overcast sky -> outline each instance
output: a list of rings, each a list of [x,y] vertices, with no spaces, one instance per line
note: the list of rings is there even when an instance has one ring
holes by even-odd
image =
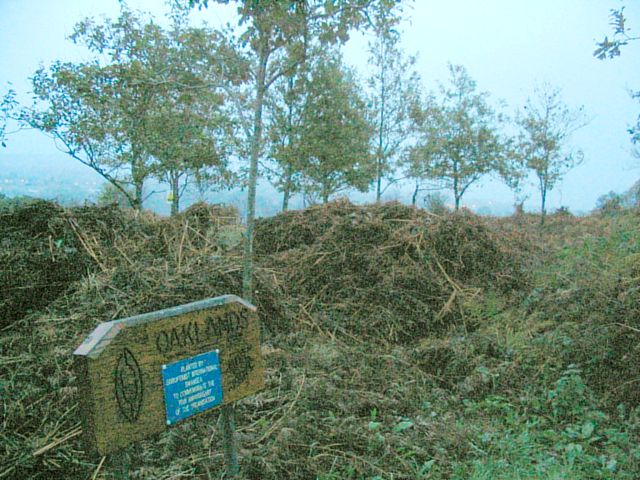
[[[447,81],[447,62],[464,65],[481,90],[490,92],[492,98],[506,101],[508,114],[522,106],[537,84],[547,82],[562,89],[564,102],[575,107],[583,106],[591,122],[572,137],[572,144],[585,152],[584,164],[571,171],[548,199],[551,209],[565,204],[575,211],[591,210],[599,196],[611,190],[620,192],[629,188],[640,176],[640,160],[633,158],[627,129],[635,120],[640,110],[640,104],[629,97],[628,89],[640,90],[640,42],[628,46],[616,60],[600,61],[592,56],[596,41],[610,33],[609,10],[623,4],[616,0],[460,0],[432,1],[416,0],[407,12],[408,20],[404,25],[403,45],[407,54],[418,54],[418,69],[426,90],[437,88],[437,81]],[[77,60],[87,55],[65,39],[76,22],[87,16],[117,16],[119,9],[117,0],[0,0],[0,93],[4,92],[8,81],[28,100],[28,78],[40,64],[48,65],[56,59]],[[0,166],[14,154],[24,154],[50,156],[58,154],[50,140],[37,132],[21,132],[11,137],[8,148],[0,150]],[[512,194],[497,182],[487,180],[467,194],[466,204],[512,204]],[[366,75],[366,38],[356,33],[345,49],[346,59]],[[129,0],[129,7],[153,12],[159,18],[167,11],[159,0]],[[640,28],[640,1],[629,0],[626,9],[629,25],[637,33]],[[206,12],[196,15],[215,23],[229,19],[229,10],[212,4]],[[528,207],[535,208],[539,201],[532,186]],[[73,161],[60,154],[62,168]]]

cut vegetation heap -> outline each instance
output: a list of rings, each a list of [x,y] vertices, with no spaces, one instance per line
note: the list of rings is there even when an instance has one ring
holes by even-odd
[[[438,215],[394,203],[361,207],[340,201],[260,220],[256,227],[255,303],[259,306],[266,370],[266,390],[237,404],[243,478],[278,479],[387,479],[640,478],[640,383],[638,373],[640,216],[633,212],[615,217],[566,218],[551,215],[542,231],[536,216],[488,220],[466,213]],[[81,450],[76,378],[71,367],[71,352],[98,323],[227,293],[241,294],[242,227],[233,208],[198,204],[172,219],[106,207],[63,208],[41,201],[0,211],[2,247],[0,365],[0,478],[121,478],[119,459],[91,459]],[[211,414],[181,424],[126,449],[131,478],[222,478],[222,437]]]
[[[479,217],[464,212],[440,216],[397,203],[359,207],[344,200],[299,211],[292,211],[258,221],[256,228],[255,248],[263,263],[273,264],[280,270],[287,293],[287,302],[295,309],[299,307],[303,321],[323,319],[320,328],[379,340],[406,341],[431,335],[465,319],[461,306],[466,299],[473,297],[483,289],[496,289],[503,292],[526,285],[526,276],[519,253],[511,249],[507,238],[498,239]]]
[[[194,205],[176,217],[163,219],[148,212],[122,211],[117,206],[99,207],[79,207],[66,210],[50,202],[36,201],[0,214],[0,227],[6,248],[2,250],[0,314],[4,326],[21,318],[30,311],[37,311],[67,292],[66,302],[95,323],[159,309],[226,293],[240,294],[240,260],[236,249],[242,235],[235,207]],[[261,282],[258,274],[258,282],[265,293],[263,297],[268,304],[258,303],[263,313],[263,323],[267,326],[279,308],[273,302],[278,302],[281,295],[270,290],[272,282]]]

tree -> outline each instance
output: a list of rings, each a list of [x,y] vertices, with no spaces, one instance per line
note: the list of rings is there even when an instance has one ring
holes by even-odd
[[[405,58],[399,45],[400,37],[397,27],[400,20],[399,16],[383,2],[375,10],[372,18],[374,39],[368,43],[369,64],[372,68],[372,73],[368,80],[368,103],[375,131],[373,136],[376,173],[375,183],[376,201],[379,202],[385,189],[396,181],[393,176],[402,153],[403,146],[411,133],[410,110],[418,100],[419,84],[419,76],[415,71],[411,71],[415,64],[415,57]],[[387,186],[383,189],[382,182],[386,178]]]
[[[369,149],[372,132],[371,126],[365,116],[365,103],[358,89],[354,73],[344,67],[340,53],[330,51],[322,55],[314,66],[307,89],[303,113],[301,145],[298,149],[301,180],[307,194],[316,195],[326,204],[330,196],[350,187],[366,192],[375,172]]]
[[[148,151],[157,162],[153,164],[152,170],[155,176],[169,184],[171,203],[171,214],[175,215],[180,210],[180,200],[188,185],[191,177],[197,177],[200,183],[223,185],[228,183],[231,175],[227,167],[227,153],[223,141],[225,134],[212,129],[208,124],[212,117],[207,114],[201,116],[188,109],[180,111],[169,104],[165,109],[160,109],[154,117],[147,120],[150,136],[146,139]]]
[[[626,46],[630,43],[640,40],[640,36],[631,35],[631,30],[627,25],[627,19],[624,12],[625,8],[624,6],[617,9],[610,9],[610,24],[613,30],[613,36],[610,40],[607,35],[601,42],[596,43],[597,47],[593,54],[596,58],[601,60],[614,58],[620,56],[622,47]],[[636,120],[636,124],[628,128],[628,132],[631,136],[631,140],[633,144],[640,144],[640,114]],[[629,91],[632,98],[640,101],[640,91]],[[640,150],[635,151],[636,156],[640,157]]]
[[[524,190],[529,172],[520,153],[517,143],[517,139],[510,137],[504,138],[502,161],[498,164],[498,175],[512,191],[514,195],[514,205],[516,215],[524,212],[524,203],[529,196]]]
[[[24,109],[21,116],[23,123],[51,135],[59,148],[76,160],[92,168],[122,193],[135,208],[141,208],[143,183],[150,174],[149,157],[143,146],[143,122],[153,98],[153,72],[145,63],[144,52],[147,47],[157,41],[160,35],[159,27],[152,25],[144,29],[141,20],[125,9],[117,21],[97,26],[90,18],[77,24],[70,38],[75,43],[84,45],[95,56],[91,61],[79,63],[57,61],[47,69],[39,68],[31,79],[36,101],[30,108]],[[133,186],[133,195],[128,188],[129,184]]]
[[[504,158],[504,142],[499,136],[497,126],[501,119],[487,102],[488,93],[476,92],[476,83],[462,66],[449,65],[450,77],[450,86],[440,85],[440,100],[430,94],[422,107],[415,109],[413,116],[418,134],[417,144],[410,150],[407,165],[407,175],[417,180],[418,189],[420,179],[435,179],[442,183],[444,187],[452,190],[456,210],[458,210],[463,196],[471,185],[490,172],[499,172]]]
[[[269,115],[268,128],[269,148],[268,157],[272,160],[270,166],[267,170],[267,175],[274,186],[283,193],[282,211],[287,211],[291,196],[301,191],[302,148],[304,143],[302,136],[303,128],[303,112],[307,94],[306,88],[309,83],[307,66],[309,62],[305,62],[305,65],[301,65],[294,71],[284,76],[275,83],[272,93],[269,97],[268,107]]]
[[[101,188],[95,201],[96,204],[100,206],[113,205],[117,205],[121,209],[130,209],[131,205],[127,196],[123,195],[122,192],[111,184],[107,182]],[[130,192],[130,196],[134,194],[134,192]],[[131,186],[127,189],[131,190]]]
[[[168,120],[180,112],[182,121],[199,117],[196,123],[205,129],[203,115],[211,113],[201,108],[214,94],[210,76],[216,38],[201,30],[175,30],[170,35],[154,22],[146,23],[123,4],[118,20],[97,24],[90,18],[75,25],[71,40],[86,47],[93,57],[90,61],[76,63],[56,61],[49,69],[40,68],[31,79],[36,100],[32,106],[22,110],[21,119],[24,124],[50,134],[65,153],[96,171],[123,194],[136,209],[142,206],[144,181],[153,175],[159,176],[163,169],[175,169],[175,156],[167,166],[168,156],[159,154],[169,145],[173,154],[194,140],[192,125],[179,131],[192,133],[189,142],[179,134],[176,124]],[[211,151],[210,159],[218,159]]]
[[[15,90],[9,89],[0,102],[0,144],[2,147],[6,147],[6,139],[7,135],[6,130],[9,121],[13,118],[14,112],[17,106],[16,95]]]
[[[182,23],[183,17],[174,18],[174,29],[163,36],[163,43],[154,45],[154,52],[159,55],[158,61],[164,61],[165,67],[157,73],[154,108],[150,110],[144,121],[144,146],[153,160],[151,167],[154,175],[169,184],[171,195],[171,215],[179,211],[181,198],[188,185],[191,177],[196,177],[200,189],[205,184],[227,185],[232,176],[227,166],[227,159],[230,154],[228,145],[233,131],[233,125],[225,108],[225,98],[216,82],[216,74],[212,78],[210,62],[216,61],[211,58],[212,36],[206,30],[188,28]],[[204,52],[198,56],[193,52]]]
[[[518,150],[524,166],[535,174],[540,192],[542,221],[544,223],[547,196],[566,172],[578,165],[584,159],[581,150],[573,151],[567,148],[567,143],[572,133],[586,124],[582,109],[571,109],[562,102],[560,90],[547,84],[535,89],[535,96],[527,100],[524,110],[517,115],[517,123],[521,129],[518,138]]]
[[[243,0],[238,2],[238,27],[235,45],[249,58],[252,67],[249,75],[252,85],[251,101],[253,114],[250,124],[246,129],[249,147],[249,160],[246,229],[243,275],[243,296],[250,302],[253,296],[252,281],[253,259],[253,233],[255,221],[255,207],[259,160],[262,156],[263,142],[263,109],[266,94],[274,83],[305,61],[309,39],[316,39],[322,44],[342,43],[347,40],[350,30],[366,24],[369,11],[377,0],[336,0],[329,2],[322,0]],[[189,5],[208,6],[208,0],[189,0]],[[228,3],[228,0],[216,0],[216,3]]]
[[[372,132],[366,117],[366,108],[354,72],[344,66],[340,52],[331,49],[324,51],[317,49],[295,73],[282,78],[276,85],[269,106],[269,119],[270,157],[275,165],[267,171],[275,186],[283,192],[283,209],[287,208],[289,197],[294,192],[303,192],[308,198],[318,198],[325,202],[335,193],[350,188],[366,191],[372,179],[372,166],[368,143]]]
[[[324,0],[242,0],[235,2],[238,6],[238,28],[231,43],[236,45],[237,58],[246,58],[250,65],[248,75],[251,92],[247,98],[251,103],[252,119],[245,124],[244,132],[247,138],[249,157],[246,227],[243,259],[243,297],[251,303],[253,296],[253,245],[257,180],[259,175],[258,166],[263,147],[263,109],[266,94],[274,83],[305,61],[309,38],[315,38],[323,44],[347,41],[349,31],[365,23],[368,17],[367,10],[375,0],[336,0],[328,2]],[[238,470],[236,454],[230,449],[225,453],[230,477],[234,477]],[[230,437],[233,430],[232,411],[225,409],[223,413]],[[208,0],[189,0],[189,6],[208,6]],[[216,0],[216,3],[228,3],[228,0]]]
[[[602,195],[597,199],[596,204],[596,211],[597,211],[604,215],[614,216],[622,211],[624,207],[623,200],[623,196],[611,190],[609,193]]]

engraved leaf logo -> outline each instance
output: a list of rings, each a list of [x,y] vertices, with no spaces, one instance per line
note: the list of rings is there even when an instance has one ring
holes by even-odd
[[[143,400],[143,382],[142,373],[138,363],[133,354],[128,348],[124,348],[119,357],[114,376],[116,398],[119,410],[124,417],[131,423],[135,422],[139,416]]]

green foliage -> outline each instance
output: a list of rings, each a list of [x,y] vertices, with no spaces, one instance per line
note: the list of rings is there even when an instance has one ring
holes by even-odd
[[[640,236],[636,210],[618,211],[617,197],[610,195],[616,215],[578,218],[561,211],[533,235],[526,214],[516,219],[479,219],[466,214],[446,216],[443,197],[430,194],[425,203],[432,214],[392,204],[369,207],[330,205],[263,221],[262,243],[270,247],[258,257],[261,269],[248,275],[269,275],[249,296],[281,306],[264,313],[265,391],[238,404],[239,423],[244,425],[242,471],[247,478],[584,479],[634,479],[640,476],[639,306]],[[238,127],[229,121],[228,94],[235,91],[239,105],[254,104],[254,119],[240,124],[251,154],[249,185],[255,188],[262,148],[262,100],[269,110],[270,157],[278,162],[277,185],[292,192],[303,188],[326,199],[344,187],[366,188],[385,168],[369,156],[371,128],[362,113],[365,105],[354,77],[326,45],[324,55],[308,55],[310,35],[331,42],[345,39],[350,27],[360,25],[371,2],[238,2],[243,32],[232,41],[198,30],[165,31],[124,14],[119,23],[82,24],[76,34],[95,50],[114,56],[112,64],[57,64],[39,74],[38,85],[52,103],[32,119],[78,145],[85,159],[96,158],[111,178],[100,199],[135,199],[134,165],[177,186],[189,175],[224,180],[227,155],[223,140]],[[22,240],[35,238],[39,252],[52,260],[41,271],[60,264],[65,255],[82,254],[91,270],[65,297],[4,329],[0,337],[0,390],[6,422],[0,433],[0,476],[85,478],[120,474],[112,460],[99,464],[82,453],[76,408],[77,387],[68,353],[77,344],[78,334],[102,320],[241,289],[237,247],[243,236],[252,262],[251,226],[225,225],[203,205],[167,221],[107,209],[103,217],[86,208],[79,223],[61,212],[56,223],[48,210],[28,210],[14,222],[10,215],[23,200],[0,197],[0,220],[6,223],[3,244],[21,227],[45,226],[14,240],[6,263],[37,260]],[[451,67],[454,86],[413,112],[422,137],[408,167],[416,179],[441,178],[453,189],[457,206],[466,189],[486,173],[504,170],[509,153],[495,129],[499,119],[462,67]],[[222,470],[220,435],[211,435],[211,417],[200,417],[129,449],[131,477],[211,477]],[[521,137],[521,162],[545,157]],[[540,124],[523,114],[522,125],[540,139]],[[549,152],[565,138],[557,136],[539,143]],[[122,111],[143,126],[125,125]],[[217,85],[221,67],[231,84]],[[66,237],[49,226],[65,226]],[[218,63],[213,51],[230,61]],[[373,103],[379,115],[384,102]]]
[[[27,196],[8,197],[0,192],[0,214],[5,214],[14,211],[14,210],[39,201],[39,199],[33,197]]]
[[[117,205],[118,208],[125,209],[131,208],[131,205],[129,201],[129,197],[135,194],[131,186],[123,187],[130,195],[126,195],[122,193],[121,189],[117,188],[111,183],[105,183],[100,190],[96,199],[96,205],[100,206]]]
[[[263,110],[265,98],[271,86],[281,77],[289,75],[306,59],[309,39],[316,39],[322,46],[345,42],[351,30],[366,25],[369,18],[368,11],[375,2],[392,10],[396,2],[391,0],[340,0],[329,2],[323,0],[266,2],[250,0],[236,1],[238,8],[238,29],[232,33],[229,42],[236,52],[242,52],[251,64],[251,77],[250,92],[245,96],[251,103],[253,113],[252,120],[244,125],[249,154],[247,205],[247,228],[244,254],[243,297],[251,302],[253,293],[252,282],[253,260],[253,232],[255,220],[256,187],[259,174],[258,165],[263,146]],[[207,0],[189,0],[188,7],[209,5]],[[228,3],[228,0],[216,0],[216,3]]]
[[[183,24],[184,19],[178,17],[171,31],[166,33],[162,39],[162,44],[153,47],[161,51],[165,65],[155,91],[159,102],[146,118],[144,143],[153,160],[153,174],[170,185],[172,196],[172,215],[178,212],[180,198],[191,178],[196,177],[200,190],[209,185],[220,187],[228,186],[233,177],[227,166],[227,160],[231,152],[232,139],[235,125],[226,106],[225,83],[232,84],[234,79],[229,67],[220,67],[218,58],[225,45],[219,33],[197,28],[190,28]]]
[[[354,188],[365,191],[373,177],[369,146],[372,130],[366,119],[365,104],[354,72],[345,66],[340,53],[331,49],[327,53],[315,48],[312,57],[291,76],[283,77],[275,86],[271,107],[271,121],[269,126],[270,156],[274,161],[274,168],[267,173],[274,183],[284,194],[283,210],[287,205],[290,194],[301,191],[309,198],[319,198],[326,202],[330,196],[345,189]]]
[[[191,170],[213,167],[216,179],[226,175],[225,150],[221,148],[229,123],[221,109],[223,101],[221,94],[212,84],[218,81],[215,57],[218,37],[207,30],[187,28],[177,16],[172,31],[166,31],[152,21],[146,21],[122,4],[120,18],[97,24],[90,18],[77,24],[70,38],[73,42],[85,46],[92,58],[84,63],[56,62],[48,68],[40,68],[31,79],[37,100],[31,107],[23,109],[20,120],[25,124],[50,134],[71,157],[95,170],[123,194],[133,207],[141,207],[143,182],[151,176],[185,175]],[[126,189],[127,185],[133,185],[133,192]]]
[[[149,86],[145,81],[151,72],[143,68],[140,58],[141,43],[156,38],[159,34],[158,27],[145,30],[146,38],[141,38],[141,20],[124,10],[118,23],[97,26],[90,20],[79,23],[70,38],[76,43],[83,44],[94,56],[94,60],[81,63],[70,63],[56,62],[47,69],[43,67],[37,70],[32,78],[32,87],[38,101],[22,113],[23,122],[33,128],[39,129],[53,136],[70,156],[93,169],[122,192],[133,206],[141,202],[141,198],[130,195],[120,186],[130,182],[141,192],[142,184],[149,174],[149,168],[141,147],[141,134],[140,121],[144,116],[151,94]],[[107,64],[101,64],[98,57],[103,51],[108,59]]]
[[[265,222],[264,236],[271,240],[290,234],[288,250],[259,257],[257,298],[264,326],[265,390],[237,404],[237,422],[243,426],[241,472],[245,478],[278,479],[576,479],[637,479],[640,475],[640,397],[638,393],[638,319],[637,259],[640,252],[640,230],[636,211],[625,211],[615,217],[551,217],[542,231],[528,216],[518,219],[478,219],[460,214],[444,220],[414,209],[392,204],[363,207],[330,205],[280,215],[280,220],[298,218],[289,234],[283,224]],[[169,220],[90,206],[72,211],[28,207],[16,218],[0,213],[8,238],[16,234],[16,225],[24,231],[7,258],[36,259],[24,247],[32,238],[42,253],[55,256],[55,262],[30,271],[36,281],[67,255],[82,254],[92,272],[77,282],[64,284],[69,293],[3,330],[0,336],[0,389],[6,421],[0,433],[0,472],[8,478],[90,478],[97,472],[108,479],[123,474],[121,461],[94,459],[83,452],[76,409],[78,389],[69,352],[77,346],[79,332],[89,332],[101,319],[135,314],[241,288],[236,245],[243,228],[222,224],[226,211],[201,204]],[[130,477],[172,477],[217,478],[223,471],[221,436],[210,434],[217,415],[212,411],[143,441],[126,451]],[[377,325],[367,337],[357,331],[370,325],[380,310],[401,330],[409,325],[400,314],[429,315],[427,305],[416,308],[397,298],[415,284],[417,293],[434,296],[434,280],[442,280],[442,303],[451,302],[448,327],[437,329],[428,324],[399,343]],[[511,292],[485,286],[507,281],[518,273],[498,268],[483,235],[469,235],[474,225],[501,239],[509,259],[519,254],[540,257],[526,266],[535,269],[535,289],[522,280]],[[380,301],[372,275],[386,274],[400,283],[393,295],[362,315],[371,302]],[[330,287],[342,304],[360,294],[353,310],[338,319],[335,303],[321,299]],[[546,248],[524,250],[511,228]],[[307,300],[291,296],[291,288],[310,283]],[[284,268],[294,270],[300,281],[288,282],[280,277]],[[313,255],[296,258],[307,243],[318,243]],[[352,254],[367,243],[358,271]],[[374,209],[389,223],[383,236]],[[91,239],[91,256],[77,238]],[[400,244],[405,233],[421,243]],[[359,284],[349,293],[346,275]],[[462,273],[483,272],[479,282]],[[412,225],[406,220],[419,213],[420,221]],[[65,227],[66,234],[57,234],[53,227]],[[323,276],[321,263],[332,263]],[[405,263],[419,253],[418,262]]]
[[[448,209],[446,205],[446,197],[440,193],[428,194],[424,199],[424,208],[428,211],[437,215],[443,215],[447,213]]]
[[[380,200],[385,189],[396,181],[395,176],[401,159],[405,152],[407,141],[412,133],[410,112],[419,103],[420,78],[414,70],[416,57],[405,57],[400,46],[400,34],[397,29],[400,22],[400,12],[391,10],[382,5],[374,9],[372,21],[374,38],[368,43],[369,61],[371,72],[367,82],[367,98],[370,120],[375,129],[372,138],[376,170],[375,186],[376,202]],[[388,182],[384,189],[382,183],[384,178]]]
[[[523,166],[527,169],[532,171],[537,178],[538,188],[541,198],[541,212],[544,218],[546,211],[546,203],[547,195],[564,175],[568,171],[582,162],[583,155],[580,150],[573,152],[566,147],[572,133],[586,124],[582,111],[582,107],[576,110],[572,110],[561,101],[560,90],[545,83],[542,87],[536,89],[534,97],[528,99],[523,111],[518,114],[517,121],[520,131],[517,141],[517,154]]]
[[[268,127],[269,149],[268,157],[273,161],[267,169],[267,175],[275,187],[283,193],[283,211],[288,209],[289,200],[292,195],[301,191],[302,187],[301,181],[303,156],[302,149],[304,145],[303,133],[304,107],[307,96],[305,88],[308,84],[309,64],[305,63],[297,68],[294,72],[284,76],[275,83],[269,99],[270,121]]]
[[[635,36],[631,34],[632,30],[627,24],[627,18],[624,11],[626,7],[622,7],[610,10],[610,25],[613,31],[613,36],[610,40],[607,35],[601,42],[596,43],[597,47],[593,54],[596,58],[603,60],[607,58],[612,59],[621,54],[621,48],[626,46],[630,43],[640,40],[640,36]],[[640,114],[636,120],[636,124],[629,128],[628,132],[631,136],[632,143],[636,144],[640,143]],[[640,91],[630,91],[632,99],[640,100]],[[640,151],[635,150],[636,156],[640,155]]]
[[[469,187],[480,180],[483,175],[499,171],[504,160],[504,143],[499,134],[497,129],[500,118],[487,102],[488,93],[478,93],[476,83],[462,66],[449,65],[450,77],[450,87],[441,85],[439,100],[433,95],[427,98],[425,105],[414,110],[413,116],[418,132],[418,144],[411,149],[406,167],[408,176],[417,179],[436,179],[453,191],[456,211],[460,205],[460,200]]]
[[[456,470],[456,478],[487,479],[535,479],[542,478],[609,479],[618,478],[633,479],[639,472],[640,448],[629,443],[629,434],[638,426],[632,423],[638,420],[629,416],[630,424],[626,424],[600,411],[592,393],[580,375],[580,370],[570,365],[559,377],[552,388],[545,393],[530,389],[515,401],[499,396],[489,396],[480,401],[465,401],[466,412],[474,417],[485,416],[486,420],[478,432],[474,460],[460,464]]]
[[[636,124],[629,128],[628,132],[631,136],[632,143],[637,145],[640,144],[640,114],[636,120]],[[632,98],[638,100],[640,103],[640,91],[631,92]],[[636,149],[634,153],[636,157],[640,157],[640,150]]]
[[[306,193],[319,196],[325,204],[330,196],[347,188],[355,188],[365,192],[374,176],[369,147],[372,129],[365,116],[365,105],[355,79],[355,74],[343,65],[341,56],[336,52],[330,52],[319,58],[313,68],[307,88],[307,93],[303,114],[303,128],[302,137],[304,146],[300,149],[302,182]]]
[[[597,58],[603,60],[607,58],[612,59],[620,55],[622,47],[627,46],[630,42],[635,41],[640,39],[640,37],[631,35],[632,29],[627,26],[627,19],[624,12],[625,6],[619,8],[610,10],[610,25],[613,31],[613,36],[610,40],[607,35],[602,41],[596,43],[597,47],[593,54]]]
[[[630,207],[640,207],[640,180],[637,180],[624,194],[625,203]]]
[[[623,208],[623,199],[621,195],[613,191],[606,194],[601,196],[597,199],[596,206],[596,210],[605,215],[614,215],[620,212]]]
[[[15,91],[10,88],[0,101],[0,144],[2,147],[6,147],[6,138],[7,134],[6,131],[8,122],[14,115],[17,104]]]

